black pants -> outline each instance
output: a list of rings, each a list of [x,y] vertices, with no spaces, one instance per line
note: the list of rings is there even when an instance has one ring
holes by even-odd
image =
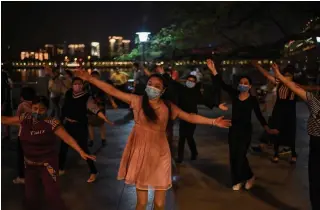
[[[17,145],[17,165],[18,173],[18,177],[23,178],[25,177],[25,173],[24,175],[25,170],[24,159],[24,155],[21,144],[20,139],[18,136]]]
[[[87,143],[88,137],[88,126],[87,124],[77,123],[72,123],[66,122],[65,127],[66,131],[75,139],[83,151],[87,153],[88,154],[90,154]],[[66,159],[69,146],[65,143],[62,140],[61,144],[59,158],[59,169],[64,171]],[[96,174],[97,170],[92,160],[88,159],[87,161],[90,171],[91,174]]]
[[[198,153],[195,141],[193,137],[196,128],[196,124],[192,124],[182,120],[180,120],[179,131],[179,135],[178,154],[178,159],[179,161],[183,161],[184,157],[184,153],[185,141],[187,138],[187,141],[189,148],[191,152],[191,156],[194,157],[198,155]]]
[[[243,182],[248,180],[253,177],[253,174],[250,167],[247,157],[247,151],[250,145],[251,141],[252,130],[250,125],[250,127],[244,127],[236,128],[234,127],[230,128],[229,133],[229,154],[231,171],[232,185],[235,185]]]
[[[26,210],[40,210],[41,209],[40,192],[39,186],[40,182],[44,188],[44,193],[49,209],[56,210],[66,210],[67,208],[62,198],[59,183],[59,176],[57,176],[55,181],[49,173],[47,168],[43,166],[34,166],[26,165],[25,189],[26,201]],[[58,168],[56,157],[52,157],[48,162],[56,172]]]
[[[51,99],[53,106],[51,114],[51,117],[57,117],[59,120],[61,116],[61,110],[60,103],[61,97],[59,96],[57,97],[51,98]]]
[[[309,180],[309,188],[311,205],[313,210],[317,210],[320,209],[320,158],[320,136],[316,137],[314,136],[310,136],[309,157],[309,164],[308,168]]]

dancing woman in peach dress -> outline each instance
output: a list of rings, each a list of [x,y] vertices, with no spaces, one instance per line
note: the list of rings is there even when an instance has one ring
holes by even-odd
[[[173,120],[179,118],[185,121],[196,124],[203,124],[215,126],[223,128],[228,128],[231,124],[230,120],[226,120],[221,117],[214,119],[210,119],[199,115],[186,113],[175,105],[161,98],[166,89],[165,83],[161,75],[155,74],[150,76],[143,96],[139,96],[123,92],[104,82],[90,76],[86,71],[78,70],[74,73],[79,77],[85,80],[99,88],[111,96],[129,104],[133,110],[135,124],[132,130],[122,157],[118,174],[118,179],[123,180],[128,184],[136,186],[137,198],[136,210],[145,210],[148,202],[148,189],[155,190],[154,201],[155,210],[164,210],[166,191],[171,188],[172,184],[171,175],[171,156],[166,134],[167,125],[169,120]]]

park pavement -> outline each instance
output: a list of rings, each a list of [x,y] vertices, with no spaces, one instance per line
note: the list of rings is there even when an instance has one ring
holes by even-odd
[[[185,163],[177,168],[178,176],[178,181],[167,194],[166,210],[272,210],[309,210],[307,169],[308,151],[308,137],[306,133],[306,123],[308,112],[305,104],[299,103],[297,107],[297,151],[299,156],[297,164],[291,167],[285,156],[277,165],[270,162],[271,150],[261,155],[250,153],[248,157],[253,170],[257,178],[255,187],[249,191],[233,192],[231,188],[228,156],[227,129],[213,128],[209,126],[199,125],[196,130],[195,137],[198,146],[199,158],[195,161],[189,161],[189,151],[186,145]],[[66,174],[61,179],[62,196],[69,208],[76,210],[134,210],[136,200],[134,186],[127,186],[121,181],[116,180],[120,159],[133,123],[127,116],[128,110],[121,109],[117,110],[107,110],[107,114],[111,120],[116,121],[117,125],[112,127],[106,126],[108,146],[99,150],[100,141],[96,140],[91,152],[97,152],[97,167],[100,173],[99,178],[96,183],[90,184],[85,183],[88,176],[86,162],[81,160],[75,152],[70,150],[68,156]],[[15,141],[2,141],[1,156],[2,161],[1,170],[1,209],[6,210],[23,210],[23,186],[13,185],[12,180],[16,174],[15,166],[16,164]],[[224,115],[230,119],[230,111],[224,113],[218,110],[209,110],[201,106],[199,106],[200,113],[209,117]],[[254,127],[253,132],[253,143],[257,142],[262,132],[262,128],[253,116]],[[148,210],[153,208],[151,192],[149,198]],[[179,134],[177,124],[175,130],[175,135]],[[99,138],[98,131],[95,139]]]

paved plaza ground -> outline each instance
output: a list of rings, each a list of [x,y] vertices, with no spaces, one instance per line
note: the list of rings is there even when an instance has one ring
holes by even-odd
[[[167,192],[167,199],[166,210],[279,210],[309,210],[307,169],[308,151],[308,137],[306,131],[306,122],[308,115],[307,107],[300,102],[297,107],[298,124],[297,129],[297,151],[299,156],[296,166],[291,166],[288,162],[286,157],[277,164],[270,163],[271,148],[268,154],[259,155],[250,153],[248,157],[253,170],[257,178],[256,186],[250,191],[232,192],[230,184],[230,176],[228,162],[227,129],[212,128],[208,126],[198,126],[196,131],[195,138],[198,145],[199,159],[192,162],[188,161],[189,151],[186,146],[186,163],[178,168],[179,180],[175,188]],[[107,126],[107,133],[108,147],[99,150],[100,141],[96,141],[92,152],[97,151],[97,166],[100,172],[99,180],[93,184],[87,184],[86,179],[88,178],[86,162],[81,160],[75,152],[69,152],[67,163],[67,174],[61,178],[62,195],[70,209],[79,210],[133,210],[135,206],[135,188],[131,186],[126,186],[123,182],[115,180],[122,152],[133,124],[132,120],[126,120],[127,110],[108,110],[107,113],[110,118],[117,121],[118,125],[113,127]],[[12,180],[16,175],[15,165],[16,161],[15,142],[2,141],[1,188],[2,204],[2,210],[23,210],[23,186],[13,185]],[[253,143],[257,141],[263,130],[254,116],[254,126]],[[207,116],[214,117],[223,113],[215,109],[212,111],[200,106],[200,113]],[[152,209],[152,194],[150,193],[148,209]],[[222,114],[230,118],[230,111]],[[175,135],[178,135],[178,126],[175,126]],[[98,131],[95,136],[98,140]]]

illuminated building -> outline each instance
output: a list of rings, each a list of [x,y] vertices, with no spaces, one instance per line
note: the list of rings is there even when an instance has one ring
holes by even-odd
[[[85,55],[85,45],[83,44],[69,44],[68,47],[69,55],[74,56],[84,57]]]
[[[92,56],[100,58],[100,43],[98,42],[91,42],[91,56]]]
[[[44,50],[39,50],[38,52],[30,51],[24,51],[20,53],[20,58],[21,60],[28,59],[38,60],[42,61],[45,60],[49,60],[49,54]]]
[[[130,50],[130,42],[132,41],[128,40],[124,40],[122,41],[123,45],[123,53],[125,54],[129,54]]]
[[[45,47],[46,52],[51,56],[49,57],[54,57],[55,55],[55,48],[53,44],[46,44]]]
[[[123,45],[122,40],[123,42],[123,37],[119,36],[109,36],[109,53],[110,57],[118,56],[123,54]]]

